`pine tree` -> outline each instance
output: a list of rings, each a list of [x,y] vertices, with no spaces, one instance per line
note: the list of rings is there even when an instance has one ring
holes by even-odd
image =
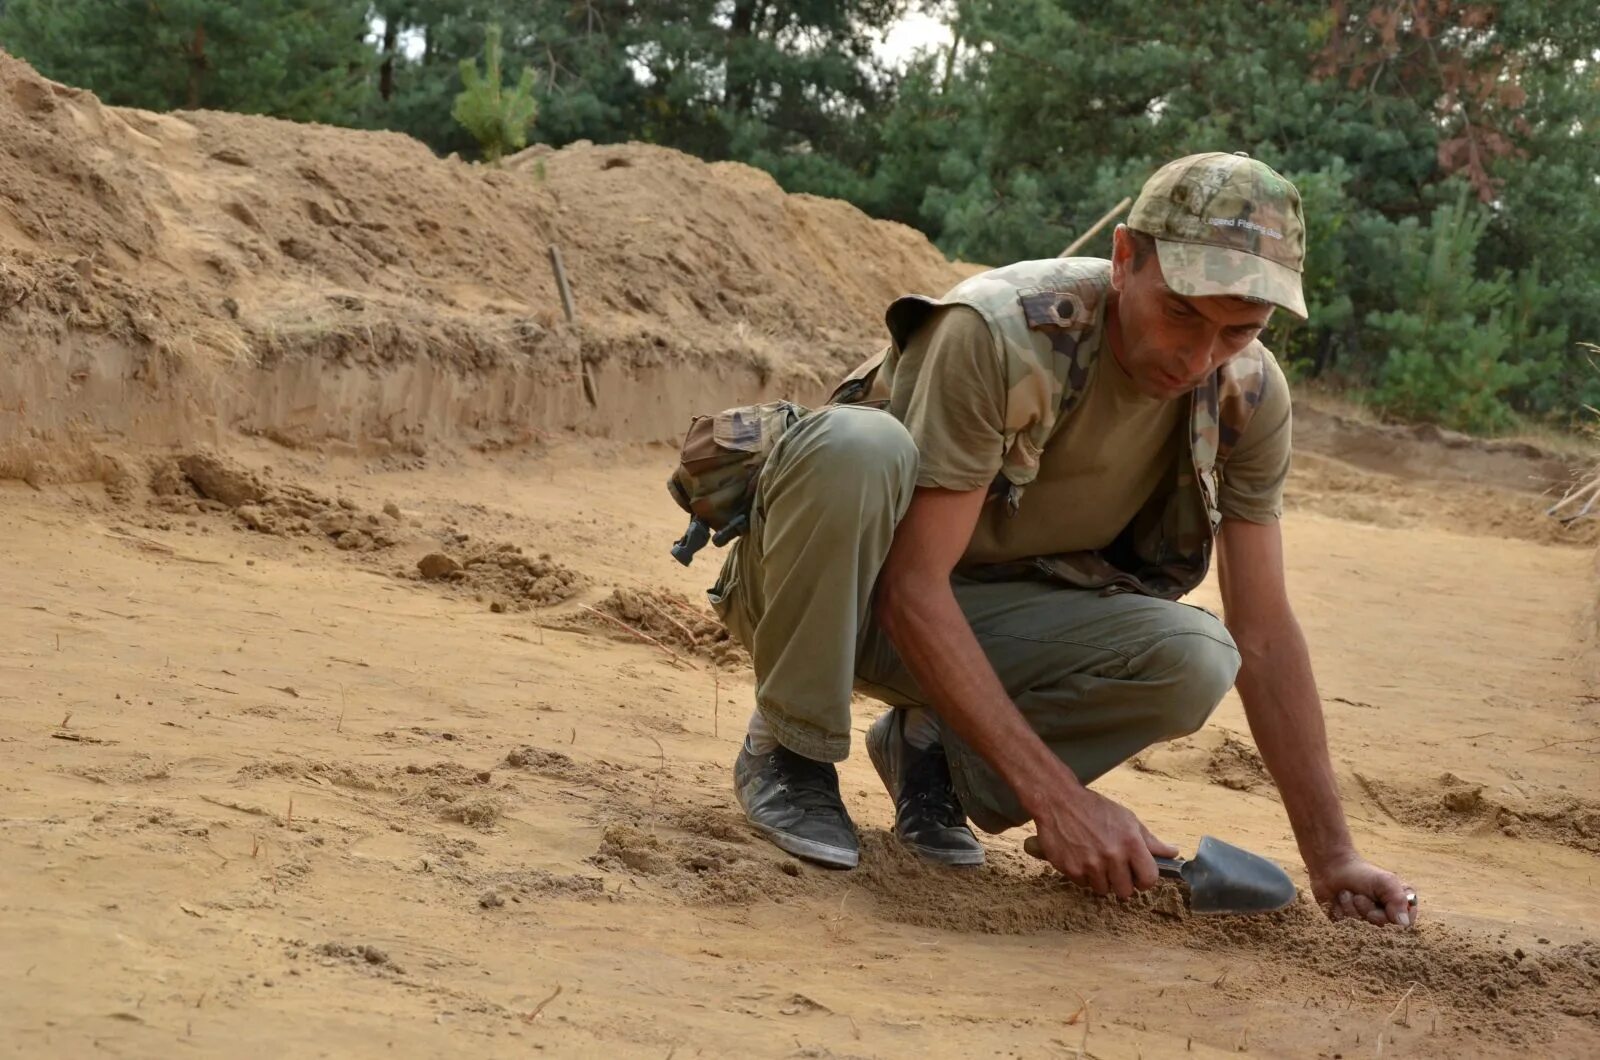
[[[487,29],[484,59],[485,70],[480,73],[476,59],[463,59],[460,64],[460,75],[465,88],[457,96],[451,112],[453,117],[475,137],[487,161],[496,162],[509,150],[518,150],[526,145],[528,132],[536,119],[538,106],[534,96],[535,72],[531,67],[524,67],[516,87],[508,89],[502,83],[501,28],[495,24]]]

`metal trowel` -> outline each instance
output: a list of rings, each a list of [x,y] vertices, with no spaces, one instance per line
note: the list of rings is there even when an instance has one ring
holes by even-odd
[[[1294,883],[1281,868],[1269,860],[1210,836],[1201,837],[1193,859],[1155,857],[1160,876],[1183,881],[1189,889],[1191,912],[1204,915],[1250,915],[1283,909],[1295,901],[1297,893]],[[1028,836],[1024,843],[1025,852],[1036,857],[1044,856],[1036,836]]]

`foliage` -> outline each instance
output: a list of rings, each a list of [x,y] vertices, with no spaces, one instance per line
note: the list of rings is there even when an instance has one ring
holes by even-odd
[[[210,108],[336,123],[348,121],[363,97],[372,53],[364,41],[366,0],[160,0],[7,0],[0,15],[0,46],[24,57],[47,76],[92,89],[107,102],[156,110]]]
[[[1293,178],[1302,189],[1309,232],[1307,292],[1313,318],[1305,326],[1278,314],[1269,343],[1303,372],[1343,383],[1399,415],[1438,418],[1483,429],[1509,424],[1514,414],[1557,414],[1600,397],[1595,375],[1574,370],[1579,354],[1565,336],[1600,333],[1600,202],[1597,198],[1600,20],[1561,0],[1502,2],[1443,0],[1278,0],[1268,20],[1247,0],[1210,0],[1175,13],[1142,0],[958,0],[954,16],[961,46],[955,77],[940,83],[936,58],[909,72],[884,123],[886,143],[911,145],[879,169],[916,196],[913,219],[948,251],[967,260],[994,261],[1054,254],[1166,159],[1199,150],[1247,150]],[[904,158],[915,158],[912,180],[898,175]],[[1087,251],[1105,254],[1110,238],[1102,234]],[[1466,186],[1473,208],[1456,201]]]
[[[1397,308],[1367,314],[1368,332],[1385,349],[1373,402],[1406,418],[1432,420],[1457,429],[1484,431],[1509,426],[1509,410],[1502,400],[1505,392],[1526,379],[1527,367],[1506,363],[1515,325],[1511,285],[1504,271],[1483,279],[1475,275],[1475,255],[1489,220],[1482,211],[1468,209],[1465,190],[1455,204],[1437,207],[1427,228],[1408,218],[1394,226],[1389,241],[1393,259],[1384,279],[1394,287]]]
[[[888,108],[894,86],[870,53],[874,34],[904,9],[904,0],[648,0],[584,0],[574,3],[528,3],[511,0],[395,0],[379,4],[381,67],[389,71],[387,89],[374,94],[362,122],[407,131],[441,151],[471,148],[459,130],[442,121],[440,102],[459,92],[458,61],[482,51],[484,23],[502,24],[507,63],[522,62],[538,71],[539,129],[550,142],[635,140],[672,146],[709,159],[737,159],[768,168],[791,188],[854,197],[866,194],[865,174],[876,155],[876,116]],[[408,52],[399,45],[406,40],[423,45]]]
[[[501,65],[501,31],[499,26],[490,26],[487,32],[484,56],[484,70],[480,73],[476,59],[461,60],[460,75],[465,88],[457,95],[451,114],[454,118],[474,136],[488,161],[496,161],[508,150],[518,150],[526,145],[528,132],[536,119],[537,103],[534,98],[535,70],[524,67],[517,85],[508,91],[503,85]]]

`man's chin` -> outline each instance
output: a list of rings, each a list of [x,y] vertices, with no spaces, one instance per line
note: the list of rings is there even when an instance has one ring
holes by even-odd
[[[1177,378],[1164,373],[1160,373],[1148,380],[1147,391],[1151,396],[1167,400],[1172,400],[1188,394],[1197,388],[1199,381]]]

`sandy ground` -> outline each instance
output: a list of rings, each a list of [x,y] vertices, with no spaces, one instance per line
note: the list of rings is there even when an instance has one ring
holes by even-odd
[[[1422,523],[1326,517],[1307,499],[1288,521],[1292,588],[1315,651],[1338,766],[1358,840],[1370,857],[1403,870],[1422,895],[1427,920],[1412,934],[1327,924],[1309,904],[1255,922],[1190,919],[1172,890],[1124,907],[1087,898],[1020,854],[1021,833],[987,839],[991,863],[978,873],[924,869],[887,841],[892,811],[863,754],[843,766],[844,794],[865,838],[864,867],[844,875],[802,866],[752,838],[732,804],[727,774],[752,694],[749,670],[646,644],[580,610],[621,586],[698,594],[714,563],[682,570],[664,553],[680,522],[662,487],[666,449],[586,446],[438,459],[426,470],[381,471],[259,446],[237,456],[368,511],[394,502],[408,528],[393,547],[342,552],[317,536],[252,533],[225,514],[172,515],[108,498],[100,487],[0,485],[9,590],[0,601],[0,738],[9,767],[0,783],[0,1039],[13,1055],[786,1056],[1592,1056],[1600,1052],[1597,744],[1600,716],[1589,680],[1593,553]],[[1231,696],[1205,731],[1109,775],[1102,786],[1182,846],[1213,833],[1279,859],[1305,884],[1282,814]],[[400,576],[445,533],[517,543],[581,574],[579,594],[553,608],[496,613],[470,593]],[[1296,479],[1302,499],[1326,494],[1326,461]],[[862,700],[860,730],[879,708]]]

